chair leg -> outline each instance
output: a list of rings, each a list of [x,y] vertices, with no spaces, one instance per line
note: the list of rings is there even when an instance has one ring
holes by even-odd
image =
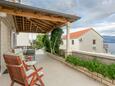
[[[39,81],[41,85],[39,86],[45,86],[42,80],[40,79]]]
[[[12,81],[11,84],[11,86],[15,85],[14,84],[14,81]]]

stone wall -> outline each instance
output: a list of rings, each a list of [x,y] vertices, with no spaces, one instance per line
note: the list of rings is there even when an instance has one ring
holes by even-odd
[[[110,64],[115,63],[115,55],[108,54],[104,53],[96,53],[92,52],[80,51],[72,51],[72,55],[77,56],[84,60],[90,60],[97,59],[106,64]],[[67,54],[65,54],[65,50],[62,50],[61,48],[60,52],[60,56],[64,56],[63,57]]]
[[[115,55],[108,54],[100,53],[87,52],[83,51],[73,51],[72,54],[73,55],[80,57],[81,59],[88,60],[97,59],[104,63],[109,64],[115,63]]]

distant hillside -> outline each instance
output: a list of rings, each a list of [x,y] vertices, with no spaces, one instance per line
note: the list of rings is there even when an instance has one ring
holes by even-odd
[[[104,40],[104,43],[115,43],[115,36],[103,36]]]

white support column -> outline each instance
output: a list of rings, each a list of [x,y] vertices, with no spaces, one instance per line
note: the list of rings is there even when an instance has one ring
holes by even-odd
[[[70,30],[71,26],[70,28],[70,22],[68,22],[66,28],[66,33],[67,37],[66,42],[66,56],[71,54],[71,49],[70,36]]]

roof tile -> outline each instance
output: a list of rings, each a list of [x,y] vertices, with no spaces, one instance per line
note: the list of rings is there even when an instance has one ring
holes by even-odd
[[[70,34],[70,39],[72,39],[77,38],[83,35],[87,32],[91,30],[92,29],[86,29],[84,30],[79,31],[71,33]],[[64,34],[63,39],[66,39],[67,37],[67,35],[65,35]]]

